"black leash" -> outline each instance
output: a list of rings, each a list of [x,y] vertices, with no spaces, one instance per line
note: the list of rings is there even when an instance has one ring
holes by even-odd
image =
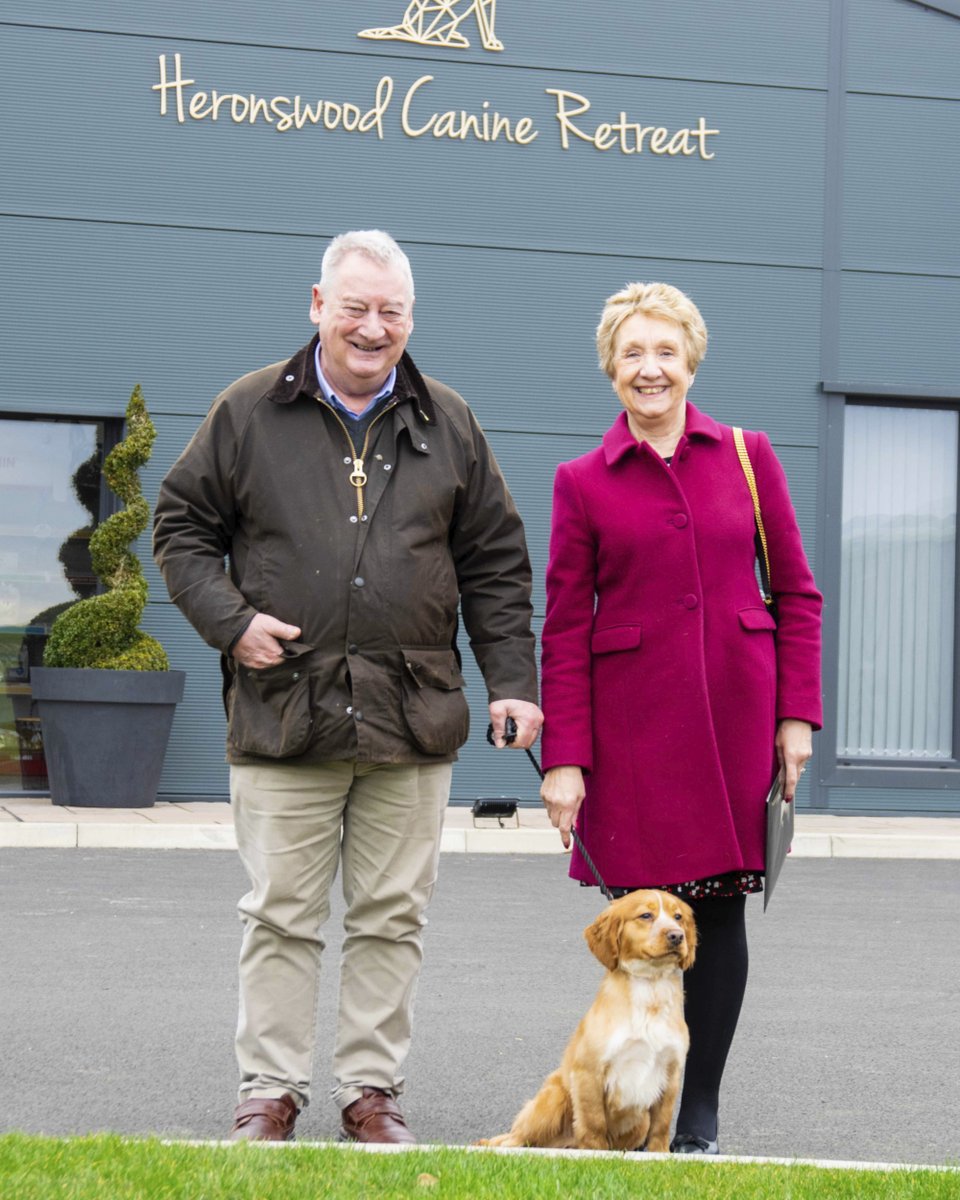
[[[571,827],[571,833],[575,844],[580,854],[592,873],[602,893],[608,902],[612,902],[615,898],[603,879],[583,843],[575,827]],[[508,717],[505,722],[504,737],[505,742],[508,746],[515,741],[517,736],[517,729],[516,722],[512,717]],[[526,754],[542,781],[544,777],[544,772],[531,748],[524,748]],[[488,726],[487,739],[491,745],[495,745],[493,725]]]

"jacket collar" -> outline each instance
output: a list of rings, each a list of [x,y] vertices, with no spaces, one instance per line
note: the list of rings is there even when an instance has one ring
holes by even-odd
[[[603,450],[606,463],[611,466],[620,461],[628,452],[647,446],[646,442],[638,444],[629,428],[627,420],[627,413],[622,411],[612,427],[603,436]],[[678,445],[678,451],[691,439],[719,442],[722,438],[721,427],[712,417],[700,412],[688,399],[686,407],[685,429]]]
[[[297,351],[279,371],[275,379],[265,394],[265,398],[276,404],[288,404],[304,393],[312,398],[316,397],[319,388],[314,365],[318,336],[314,335],[308,344]],[[397,377],[393,395],[399,403],[406,401],[414,401],[412,408],[415,415],[431,426],[436,423],[436,411],[426,383],[406,350],[397,366]]]

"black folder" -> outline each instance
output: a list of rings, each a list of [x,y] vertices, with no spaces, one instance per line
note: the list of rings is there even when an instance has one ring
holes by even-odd
[[[782,773],[778,773],[766,798],[765,884],[764,889],[764,911],[766,911],[782,867],[790,848],[794,832],[794,803],[785,801],[783,790]]]

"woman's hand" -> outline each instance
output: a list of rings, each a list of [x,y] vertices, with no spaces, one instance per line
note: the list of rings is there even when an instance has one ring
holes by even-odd
[[[784,780],[784,797],[789,801],[793,800],[797,784],[807,762],[812,754],[812,726],[807,722],[795,719],[785,719],[779,722],[775,740],[777,754]]]
[[[577,766],[562,766],[552,768],[545,773],[540,793],[552,824],[559,830],[564,847],[569,849],[571,841],[571,831],[585,794],[582,769]]]

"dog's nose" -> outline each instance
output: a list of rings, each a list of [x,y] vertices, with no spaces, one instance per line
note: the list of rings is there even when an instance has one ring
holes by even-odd
[[[667,941],[671,946],[675,946],[683,941],[684,935],[682,931],[678,930],[670,930],[667,934]]]

